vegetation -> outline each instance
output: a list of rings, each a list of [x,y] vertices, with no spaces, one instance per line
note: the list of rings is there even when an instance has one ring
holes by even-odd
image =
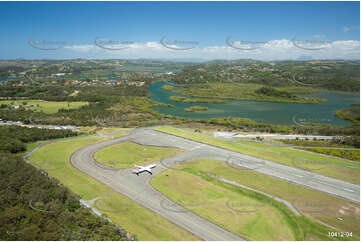
[[[282,140],[281,143],[283,144],[287,144],[296,146],[300,146],[300,149],[308,150],[314,152],[338,157],[351,160],[358,161],[360,160],[359,139],[355,135],[351,137],[345,137],[341,139],[335,139],[330,141],[324,140]],[[356,148],[359,150],[351,150],[347,148]],[[337,149],[327,148],[329,147],[339,148]]]
[[[310,151],[319,153],[333,156],[338,157],[345,159],[356,161],[360,162],[360,150],[347,150],[337,149],[319,148],[307,148],[304,150],[308,150]]]
[[[219,60],[185,66],[183,72],[177,73],[172,78],[176,83],[183,86],[187,85],[191,86],[197,84],[225,83],[246,84],[256,84],[264,86],[275,87],[279,88],[290,87],[294,90],[298,89],[308,92],[313,92],[320,89],[325,89],[341,91],[358,92],[360,88],[359,83],[360,71],[360,61],[330,60],[300,61],[276,61],[268,62],[253,60],[239,60],[225,61]]]
[[[58,181],[37,170],[33,167],[27,164],[19,157],[7,154],[0,154],[0,191],[2,195],[0,198],[0,236],[1,240],[95,240],[128,240],[126,236],[126,232],[105,220],[92,214],[88,208],[81,207],[76,196],[64,187],[59,184]]]
[[[298,97],[296,96],[291,94],[285,91],[280,91],[274,88],[270,87],[261,87],[254,92],[261,95],[262,95],[278,97],[290,98],[293,99]]]
[[[318,98],[301,98],[296,95],[316,92],[324,89],[357,92],[359,88],[359,61],[291,61],[267,62],[248,60],[224,61],[214,61],[202,63],[170,63],[112,60],[82,60],[36,61],[14,60],[0,67],[0,77],[16,76],[16,78],[0,82],[0,119],[40,124],[71,125],[82,126],[91,133],[106,134],[110,137],[123,136],[125,132],[111,133],[120,129],[100,129],[104,127],[134,127],[164,124],[184,124],[196,127],[210,126],[221,129],[275,133],[289,133],[344,136],[331,142],[330,146],[345,147],[359,147],[360,118],[359,103],[354,103],[352,108],[337,111],[335,115],[352,123],[347,127],[307,123],[307,127],[264,124],[241,118],[216,118],[205,120],[191,120],[158,113],[152,107],[175,107],[171,105],[157,103],[150,99],[148,87],[152,82],[174,80],[177,85],[165,85],[161,88],[186,96],[172,96],[171,101],[190,103],[226,103],[221,98],[297,103],[318,103],[326,100]],[[79,206],[78,199],[90,200],[109,193],[111,189],[71,166],[68,159],[75,150],[103,139],[95,137],[66,140],[78,134],[67,130],[49,130],[0,126],[0,192],[5,195],[0,197],[0,240],[126,240],[125,231],[90,213],[89,209]],[[348,239],[327,237],[327,232],[331,230],[314,221],[318,220],[335,227],[342,231],[351,231],[359,236],[359,205],[251,171],[235,169],[217,161],[203,159],[191,164],[181,164],[182,171],[167,170],[152,181],[173,199],[193,211],[239,234],[251,239],[308,240]],[[174,129],[163,127],[160,130],[235,151],[297,167],[350,182],[359,183],[359,164],[303,151],[248,142],[232,143]],[[142,240],[198,240],[194,236],[116,192],[95,201],[94,206],[113,221]],[[180,152],[176,149],[142,146],[128,142],[115,146],[109,147],[97,153],[107,166],[128,167],[134,165],[126,161],[133,160],[138,164],[146,164]],[[211,177],[210,172],[290,201],[304,216],[296,217],[283,205],[261,195],[217,181]],[[354,160],[359,160],[359,150],[348,151],[315,147],[317,142],[300,141],[304,145],[314,146],[307,150]],[[34,148],[45,140],[66,138],[60,142],[45,145],[30,156],[32,164],[44,170],[40,171],[22,161],[19,152]],[[244,203],[246,208],[256,207],[257,213],[247,216],[242,216],[225,205],[228,200],[237,204]],[[178,68],[184,70],[171,75],[160,72],[163,67]],[[200,111],[201,106],[193,106],[187,111]],[[58,78],[51,74],[65,72],[66,76]],[[198,206],[201,199],[212,203]]]
[[[251,240],[295,240],[297,237],[291,229],[286,217],[276,208],[269,203],[263,202],[233,190],[220,186],[193,174],[186,172],[171,170],[166,170],[151,180],[152,185],[174,201],[182,205],[185,204],[186,208],[195,213],[239,235]]]
[[[171,96],[169,99],[172,101],[178,102],[191,103],[202,103],[219,104],[224,104],[228,102],[225,100],[213,99],[195,98],[190,98],[179,96]]]
[[[132,142],[123,142],[105,148],[96,152],[94,156],[97,161],[98,162],[106,166],[117,168],[129,168],[135,165],[144,165],[149,164],[162,159],[173,156],[181,152],[181,150],[174,148],[170,148],[140,145]]]
[[[231,167],[225,163],[208,159],[202,159],[189,163],[185,163],[183,167],[190,167],[193,169],[198,170],[219,176],[236,182],[278,197],[290,202],[298,211],[307,216],[317,219],[335,227],[340,228],[341,231],[353,231],[359,235],[359,227],[358,214],[359,204],[350,202],[346,200],[330,195],[287,182],[276,178],[258,173],[250,170]],[[340,209],[344,208],[345,213],[343,215]],[[337,219],[342,218],[343,220]]]
[[[132,233],[136,234],[138,239],[150,241],[185,241],[183,240],[192,241],[198,241],[199,239],[175,225],[157,215],[151,211],[134,202],[126,197],[117,193],[113,193],[99,200],[94,204],[97,209],[111,218],[116,223],[121,225]]]
[[[284,148],[259,143],[249,142],[239,142],[237,143],[218,139],[189,132],[175,128],[169,127],[158,127],[157,130],[208,144],[234,151],[268,160],[287,165],[309,170],[313,172],[350,182],[359,183],[360,175],[359,164],[348,162],[340,159],[328,157],[299,150]]]
[[[174,89],[174,85],[166,85],[178,92],[185,92],[194,88],[202,99],[209,99],[221,101],[214,98],[228,96],[235,98],[258,100],[261,96],[264,101],[288,101],[275,96],[257,94],[256,91],[263,87],[271,87],[278,92],[286,92],[292,95],[316,92],[322,88],[327,88],[323,84],[329,85],[336,75],[338,81],[337,90],[349,89],[354,91],[359,89],[359,61],[298,61],[264,62],[250,60],[224,61],[207,62],[199,64],[191,63],[172,63],[164,62],[160,66],[170,68],[179,68],[183,70],[172,75],[165,74],[155,71],[150,75],[142,71],[142,68],[160,68],[158,63],[131,63],[127,61],[115,60],[90,60],[32,61],[9,61],[4,69],[0,69],[4,76],[8,76],[11,70],[12,75],[22,76],[31,73],[36,76],[34,83],[18,83],[14,81],[1,82],[0,89],[0,98],[12,102],[25,100],[35,100],[54,101],[67,103],[78,102],[89,103],[77,109],[71,108],[60,109],[55,113],[36,112],[30,108],[22,109],[12,109],[5,105],[0,107],[0,119],[16,121],[27,123],[86,126],[115,126],[124,127],[147,126],[158,124],[176,124],[194,122],[246,131],[251,131],[312,134],[337,135],[347,136],[359,133],[359,126],[345,128],[327,125],[311,124],[307,127],[285,126],[262,124],[245,119],[232,118],[232,122],[227,118],[219,118],[208,120],[192,120],[161,114],[151,109],[155,106],[161,106],[174,107],[171,105],[160,104],[150,100],[147,88],[154,81],[174,79],[179,87]],[[311,87],[299,85],[292,80],[293,73],[311,73],[317,75],[317,80],[310,80],[317,85]],[[66,76],[58,78],[50,77],[57,72],[67,72]],[[138,83],[144,80],[144,85],[129,85],[126,81],[131,79]],[[121,78],[123,81],[116,84],[106,79]],[[119,63],[124,66],[124,70],[118,70]],[[213,89],[218,92],[206,93]],[[316,100],[308,99],[308,103]],[[73,83],[74,79],[81,81]],[[296,102],[305,102],[300,99]],[[323,78],[324,73],[328,78]],[[100,81],[94,81],[95,77]],[[34,69],[33,65],[39,66]]]
[[[174,90],[174,86],[170,85],[164,85],[163,84],[162,89],[169,91],[173,91]]]
[[[241,206],[235,207],[240,212],[247,209],[246,205],[255,205],[267,201],[266,204],[274,206],[280,210],[286,218],[287,223],[283,225],[292,228],[299,240],[330,240],[327,233],[330,229],[310,220],[318,220],[335,227],[342,231],[352,231],[354,235],[359,236],[359,204],[354,203],[320,192],[309,189],[249,170],[236,168],[230,166],[223,162],[209,159],[201,159],[190,162],[183,163],[177,166],[182,171],[167,170],[152,180],[152,184],[156,186],[162,191],[171,196],[173,200],[197,212],[201,211],[200,207],[208,208],[213,205],[208,203],[208,195],[219,193],[211,193],[205,187],[210,181],[214,185],[223,187],[239,194],[256,200],[256,202],[245,204],[244,209]],[[282,206],[276,202],[261,195],[253,192],[220,182],[212,178],[211,175],[225,178],[269,194],[286,200],[292,204],[296,209],[304,215],[300,217],[294,215],[289,209]],[[238,214],[232,214],[232,219],[229,219],[227,223],[236,226],[242,226],[243,223],[233,219]],[[195,190],[200,189],[204,191],[194,195],[188,190]],[[229,207],[218,211],[228,214]],[[259,206],[253,206],[252,210],[260,211]],[[194,176],[198,177],[197,182],[190,182],[190,178],[196,180]],[[184,183],[188,189],[177,187]],[[243,231],[247,232],[252,227],[246,227]],[[283,236],[278,232],[273,236]],[[234,205],[240,205],[243,203],[234,203]],[[180,179],[171,179],[175,176]],[[200,196],[207,197],[202,200]],[[217,219],[220,216],[212,216]],[[178,189],[171,189],[176,186]]]
[[[297,125],[288,126],[284,125],[274,125],[256,122],[252,120],[245,118],[228,118],[211,118],[207,120],[198,121],[207,124],[222,126],[230,128],[232,130],[237,130],[247,132],[261,132],[270,133],[293,134],[314,135],[337,136],[354,136],[348,138],[344,137],[343,139],[348,139],[353,141],[356,145],[357,141],[357,137],[359,137],[360,130],[360,126],[355,124],[345,127],[341,126],[329,125],[317,123],[306,123],[308,124],[303,126]]]
[[[136,235],[137,239],[142,240],[197,240],[194,236],[184,231],[178,227],[147,209],[137,204],[124,196],[117,194],[111,194],[98,201],[95,205],[98,210],[105,214],[113,221],[131,233]],[[97,181],[73,167],[69,162],[72,153],[81,148],[101,140],[100,138],[89,137],[88,139],[80,139],[49,144],[34,152],[29,158],[33,164],[46,170],[49,175],[56,178],[73,192],[85,200],[89,200],[101,196],[110,192],[110,188]],[[132,216],[125,216],[129,214]]]
[[[17,109],[11,108],[7,105],[0,106],[0,118],[4,120],[21,121],[27,123],[65,125],[90,126],[111,126],[130,127],[146,125],[149,123],[161,122],[167,118],[163,115],[151,109],[154,106],[159,106],[174,107],[171,105],[161,104],[153,101],[147,96],[148,92],[145,86],[140,87],[132,86],[109,87],[99,86],[79,87],[75,88],[71,86],[60,86],[56,89],[51,88],[33,87],[24,88],[22,87],[16,87],[0,86],[0,94],[12,99],[19,98],[25,95],[29,99],[37,99],[41,96],[42,100],[62,102],[66,103],[79,102],[88,102],[88,105],[82,106],[77,109],[67,109],[61,108],[55,113],[51,113],[40,112],[29,109]],[[75,90],[78,91],[77,95],[71,95]],[[55,90],[64,90],[59,93]]]
[[[0,101],[0,105],[4,104],[7,105],[13,106],[17,106],[21,109],[31,110],[43,112],[47,114],[51,114],[56,113],[61,109],[64,110],[77,109],[83,106],[89,104],[86,102],[56,102],[52,101],[32,100],[28,100],[24,99],[26,100],[8,100]]]
[[[346,120],[350,121],[355,124],[358,125],[360,125],[360,108],[351,108],[349,109],[343,109],[336,111],[335,115],[340,118]]]
[[[284,91],[280,91],[274,88],[265,87],[261,85],[257,84],[244,83],[240,84],[229,83],[219,82],[213,82],[203,85],[194,85],[184,86],[183,89],[173,89],[172,91],[181,95],[202,98],[226,98],[246,100],[266,101],[275,102],[300,103],[317,103],[326,101],[325,99],[317,98],[301,98],[290,94]],[[283,94],[280,96],[274,95],[277,93]]]
[[[330,147],[347,148],[354,147],[350,145],[353,143],[348,142],[348,140],[343,138],[343,139],[323,140],[295,139],[284,139],[280,140],[281,143],[295,146],[314,147]],[[358,146],[353,146],[356,147]]]
[[[198,106],[192,106],[188,108],[185,108],[184,111],[186,112],[190,112],[203,111],[207,111],[208,109],[208,107]]]
[[[0,130],[1,149],[0,154],[0,193],[4,195],[0,197],[0,240],[128,240],[125,231],[108,222],[106,219],[98,217],[91,213],[89,209],[80,206],[77,197],[55,179],[48,177],[47,173],[39,170],[30,165],[25,163],[21,156],[16,154],[11,154],[34,148],[40,142],[34,142],[40,140],[51,139],[63,137],[70,137],[77,134],[67,130],[53,130],[33,128],[27,128],[15,126],[2,126]]]
[[[17,153],[26,150],[26,143],[33,142],[41,140],[56,139],[56,138],[69,137],[75,136],[78,134],[69,130],[54,130],[34,128],[30,128],[15,126],[0,126],[0,152],[4,152]]]

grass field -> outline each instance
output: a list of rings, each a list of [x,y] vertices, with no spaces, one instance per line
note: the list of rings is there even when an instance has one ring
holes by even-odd
[[[44,142],[46,141],[37,141],[35,142],[26,143],[26,151],[22,153],[21,154],[21,155],[25,155],[27,152],[31,151],[37,147],[39,145]]]
[[[100,138],[92,138],[88,139],[76,140],[54,143],[45,146],[34,152],[30,157],[31,162],[36,165],[45,169],[49,175],[56,178],[73,192],[85,200],[89,200],[107,193],[111,191],[111,189],[75,168],[69,163],[70,155],[78,149],[101,140]],[[136,235],[139,240],[198,240],[194,236],[148,210],[138,205],[124,196],[113,193],[98,201],[99,208],[105,209],[111,212],[106,212],[107,216],[113,221],[126,230]],[[130,209],[127,213],[119,212],[119,207],[123,205]]]
[[[37,166],[43,168],[50,175],[56,178],[64,185],[82,197],[82,199],[87,200],[101,195],[107,192],[110,192],[111,189],[93,179],[87,175],[79,171],[70,164],[69,160],[72,153],[81,148],[101,140],[101,138],[94,138],[88,139],[67,141],[49,144],[34,152],[29,158],[30,161]]]
[[[216,185],[197,176],[189,173],[172,170],[166,170],[166,171],[152,179],[152,185],[165,194],[174,201],[180,204],[197,204],[195,205],[185,205],[186,208],[227,229],[239,235],[252,240],[295,240],[295,237],[287,222],[287,219],[276,208],[252,198],[237,193]]]
[[[95,159],[100,163],[104,165],[116,168],[129,168],[135,165],[143,165],[151,163],[177,154],[183,151],[179,150],[181,149],[149,146],[145,146],[141,145],[131,142],[125,142],[107,147],[95,153]]]
[[[128,134],[126,132],[130,130],[129,128],[100,128],[102,129],[97,129],[96,132],[99,135],[106,135],[110,138],[114,138],[124,136]]]
[[[88,102],[57,102],[53,101],[33,100],[2,100],[4,101],[0,101],[0,105],[2,104],[23,105],[26,103],[26,105],[35,105],[35,106],[39,105],[39,107],[30,107],[25,109],[27,109],[39,111],[43,111],[44,113],[51,114],[58,112],[59,109],[76,109],[80,108],[80,107],[88,104]]]
[[[346,161],[336,158],[324,156],[316,153],[312,153],[300,150],[292,149],[257,143],[244,141],[237,143],[218,139],[211,137],[197,134],[176,128],[165,126],[154,128],[157,130],[208,144],[235,151],[245,154],[280,163],[290,166],[311,170],[313,172],[358,184],[360,183],[360,164]]]
[[[213,174],[236,182],[283,199],[288,201],[300,212],[306,216],[313,218],[340,229],[340,231],[352,231],[355,235],[360,235],[359,204],[353,203],[346,200],[290,183],[249,170],[239,169],[228,166],[226,163],[209,159],[200,159],[190,163],[185,163],[181,165],[182,168],[191,169],[194,173],[201,172],[208,174]]]
[[[357,237],[349,238],[332,238],[328,236],[328,231],[336,231],[310,219],[305,216],[296,216],[285,206],[272,199],[263,196],[254,192],[221,182],[209,176],[208,170],[214,171],[215,174],[220,175],[218,171],[222,170],[225,174],[234,169],[232,176],[236,174],[237,169],[228,167],[222,167],[222,162],[202,159],[196,162],[186,163],[176,166],[179,168],[186,168],[182,170],[166,170],[151,180],[152,185],[176,202],[180,204],[203,217],[207,218],[215,223],[251,240],[353,240],[357,240]],[[359,222],[355,215],[353,222],[348,220],[348,226],[342,227],[340,231],[353,231],[354,236],[359,230]],[[252,184],[257,179],[257,184],[268,181],[258,177],[254,177],[248,176],[244,179],[247,180],[246,185]],[[269,183],[265,187],[273,187],[272,192],[266,191],[268,193],[274,194],[275,190],[283,188],[277,187],[277,183]],[[304,201],[302,202],[302,195],[298,194],[299,204],[308,204]],[[318,203],[311,199],[311,206]],[[241,177],[240,173],[235,177]],[[331,207],[334,204],[326,204]]]
[[[186,232],[180,229],[176,229],[166,220],[162,219],[152,212],[133,202],[129,199],[117,193],[113,193],[97,201],[94,205],[99,211],[105,214],[132,234],[136,234],[139,240],[199,240]]]

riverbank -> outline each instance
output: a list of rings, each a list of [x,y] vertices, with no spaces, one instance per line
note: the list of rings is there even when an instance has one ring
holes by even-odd
[[[153,109],[163,114],[168,115],[185,118],[208,120],[214,118],[246,118],[261,123],[277,125],[298,125],[293,121],[295,120],[299,123],[309,122],[341,126],[348,126],[350,123],[335,116],[334,113],[338,110],[346,108],[350,108],[352,103],[359,102],[359,93],[343,93],[331,91],[322,91],[316,94],[304,94],[307,98],[312,97],[327,99],[327,102],[324,102],[315,104],[293,103],[269,102],[246,100],[228,100],[229,102],[225,104],[202,103],[202,106],[208,107],[208,111],[188,113],[183,110],[192,106],[192,103],[178,102],[170,100],[170,96],[174,96],[174,92],[167,91],[161,87],[172,83],[166,82],[158,82],[150,85],[148,89],[152,100],[157,102],[174,105],[172,109],[164,107],[153,107]]]
[[[315,104],[328,101],[324,98],[310,97],[300,97],[290,92],[286,89],[281,89],[266,87],[262,85],[256,84],[241,84],[225,83],[221,83],[213,83],[205,84],[201,86],[197,85],[193,85],[181,87],[175,87],[170,85],[166,85],[162,86],[163,89],[168,91],[186,96],[194,97],[199,98],[219,98],[226,99],[249,100],[271,102],[294,103]],[[303,88],[298,91],[292,90],[298,94],[307,94],[311,93]]]

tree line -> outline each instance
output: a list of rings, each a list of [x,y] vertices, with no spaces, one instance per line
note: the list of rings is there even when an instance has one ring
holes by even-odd
[[[54,130],[33,128],[29,128],[14,126],[7,126],[5,127],[0,127],[0,229],[0,240],[40,240],[45,241],[62,240],[134,240],[135,237],[128,236],[126,231],[111,223],[104,218],[99,217],[91,213],[90,209],[81,206],[78,197],[63,186],[55,179],[48,176],[46,172],[39,170],[25,162],[22,158],[20,154],[14,154],[25,150],[25,143],[41,140],[74,136],[77,133],[67,130]],[[13,142],[17,144],[5,146]]]
[[[5,152],[16,153],[21,152],[26,150],[26,145],[25,143],[51,139],[76,136],[78,134],[70,130],[54,130],[35,128],[31,128],[16,126],[0,126],[0,152]]]

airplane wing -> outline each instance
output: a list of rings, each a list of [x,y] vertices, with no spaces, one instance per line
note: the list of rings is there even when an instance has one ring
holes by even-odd
[[[152,173],[151,169],[145,169],[143,170],[151,174],[149,175],[152,175]]]
[[[144,166],[135,166],[134,170],[132,171],[135,173],[138,175],[139,175],[139,173],[143,172],[147,172],[151,174],[152,176],[152,171],[150,170],[156,167],[156,165],[154,164],[150,164],[152,165]]]
[[[146,169],[152,169],[156,167],[156,165],[155,164],[151,164],[143,168]]]

